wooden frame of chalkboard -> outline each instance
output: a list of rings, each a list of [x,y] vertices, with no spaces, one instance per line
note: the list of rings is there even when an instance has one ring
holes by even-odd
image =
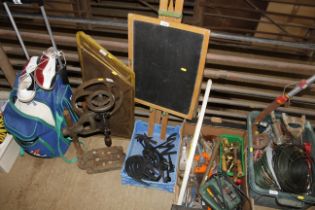
[[[136,83],[136,88],[135,101],[139,103],[150,107],[154,109],[163,111],[183,118],[190,119],[194,116],[198,102],[198,98],[200,89],[209,41],[210,31],[206,29],[170,21],[170,22],[154,18],[132,14],[128,14],[128,55],[130,67],[135,71]]]

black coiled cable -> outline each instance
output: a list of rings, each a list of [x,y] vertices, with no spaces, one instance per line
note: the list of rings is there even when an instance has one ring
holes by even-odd
[[[278,146],[274,149],[273,158],[273,165],[275,173],[282,191],[286,192],[295,193],[303,193],[301,194],[307,193],[311,190],[312,182],[312,174],[313,176],[312,161],[310,157],[309,157],[301,146],[293,145],[282,145]]]
[[[143,182],[143,180],[156,181],[158,181],[161,177],[161,175],[155,169],[143,156],[139,155],[135,155],[128,158],[127,159],[125,164],[125,168],[127,175],[131,177],[135,180],[143,184],[147,185],[147,183]]]

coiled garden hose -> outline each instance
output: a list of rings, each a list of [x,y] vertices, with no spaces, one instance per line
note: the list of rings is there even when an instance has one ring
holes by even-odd
[[[261,187],[265,189],[268,189],[279,190],[270,170],[268,164],[266,154],[265,152],[262,157],[256,162],[254,163],[255,177],[256,184]]]
[[[313,175],[313,162],[312,158],[307,155],[302,146],[292,145],[282,145],[275,148],[273,158],[274,170],[279,181],[279,183],[283,191],[293,193],[310,193],[314,189],[311,189],[313,180],[312,181]]]

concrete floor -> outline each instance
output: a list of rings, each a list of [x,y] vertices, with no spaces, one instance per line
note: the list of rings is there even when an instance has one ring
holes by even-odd
[[[23,157],[19,157],[9,174],[0,173],[0,209],[5,210],[106,210],[170,210],[175,197],[173,193],[158,190],[122,185],[120,182],[120,170],[103,173],[90,175],[80,169],[74,164],[65,163],[61,158],[51,159],[40,159],[26,155]],[[87,141],[86,145],[91,148],[103,147],[103,142],[102,137],[95,137]],[[130,141],[123,139],[115,139],[113,145],[123,146],[126,150]],[[69,158],[74,157],[75,153],[74,148],[71,146],[66,155]],[[270,208],[256,207],[255,210],[267,210]]]
[[[170,209],[175,194],[162,191],[123,185],[120,182],[120,170],[103,173],[90,175],[84,171],[79,169],[75,164],[69,164],[64,162],[61,158],[53,159],[40,159],[26,155],[23,157],[19,157],[9,174],[0,174],[0,210],[76,210],[80,209],[85,210],[128,210],[163,210]],[[129,141],[121,139],[114,139],[114,145],[120,145],[127,149]],[[93,144],[97,147],[103,147],[103,142],[102,138],[95,138]],[[75,153],[72,146],[66,156],[72,158]],[[92,143],[90,139],[89,146]]]

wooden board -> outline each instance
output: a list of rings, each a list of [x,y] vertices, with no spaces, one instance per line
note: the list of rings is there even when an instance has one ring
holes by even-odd
[[[111,115],[109,125],[110,123],[111,134],[115,136],[124,137],[130,138],[133,130],[134,120],[134,72],[114,56],[108,51],[97,43],[94,39],[87,35],[83,32],[77,32],[77,40],[78,52],[80,59],[82,75],[82,80],[86,81],[97,78],[103,78],[107,80],[112,80],[115,87],[118,88],[122,95],[121,94],[122,99],[116,99],[116,106],[119,100],[122,100],[121,104],[119,109]],[[95,86],[96,90],[98,89],[98,86]]]
[[[133,14],[129,14],[128,19],[128,27],[129,59],[131,68],[134,70],[136,77],[136,101],[147,106],[181,117],[189,119],[193,117],[195,109],[198,104],[198,98],[204,67],[210,33],[209,30],[173,22],[167,22],[163,20]]]

